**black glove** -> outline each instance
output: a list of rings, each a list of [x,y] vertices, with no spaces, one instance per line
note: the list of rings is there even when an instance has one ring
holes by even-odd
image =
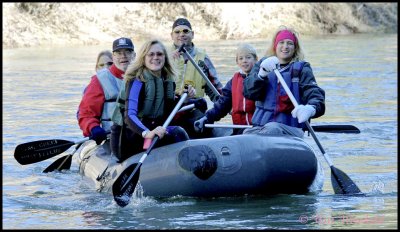
[[[205,113],[207,110],[207,103],[205,99],[203,98],[198,98],[196,99],[189,99],[188,104],[193,104],[196,106],[194,107],[198,109],[202,112]]]
[[[97,145],[101,144],[106,138],[107,140],[107,133],[103,128],[99,126],[95,126],[95,127],[91,129],[91,137],[90,135],[89,139],[95,140]]]
[[[198,133],[203,131],[204,125],[204,124],[208,123],[208,118],[205,116],[204,116],[198,120],[194,122],[194,128],[197,133],[198,131]]]

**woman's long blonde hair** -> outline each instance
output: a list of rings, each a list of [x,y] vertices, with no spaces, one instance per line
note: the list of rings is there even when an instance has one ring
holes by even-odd
[[[293,29],[282,25],[282,26],[279,27],[272,38],[271,44],[269,48],[267,50],[265,56],[267,57],[272,56],[276,56],[276,52],[274,48],[275,40],[278,34],[283,30],[287,30],[291,32],[295,37],[297,41],[295,44],[295,51],[292,58],[292,61],[303,61],[305,58],[303,50],[300,42],[298,33]]]
[[[161,76],[167,79],[171,79],[173,80],[176,75],[176,71],[174,67],[170,62],[171,58],[166,48],[160,40],[156,39],[152,39],[144,43],[141,47],[138,53],[134,62],[128,66],[124,76],[127,82],[136,79],[134,78],[138,78],[145,83],[145,80],[143,74],[145,70],[148,70],[145,65],[145,59],[146,55],[149,51],[152,45],[159,44],[162,48],[165,55],[165,62],[162,68],[161,72]]]

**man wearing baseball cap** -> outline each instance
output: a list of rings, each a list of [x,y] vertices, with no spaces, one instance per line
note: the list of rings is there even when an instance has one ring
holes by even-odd
[[[209,95],[210,100],[214,102],[218,99],[219,95],[213,92],[213,90],[208,86],[206,81],[191,62],[187,62],[188,60],[185,54],[180,54],[178,51],[181,45],[185,43],[185,48],[199,67],[203,69],[204,73],[219,92],[221,93],[222,85],[217,76],[217,73],[215,68],[209,57],[203,49],[196,47],[192,41],[194,37],[194,32],[191,23],[185,18],[178,18],[173,22],[171,36],[173,43],[171,49],[173,58],[172,61],[177,71],[177,75],[175,80],[176,84],[176,93],[181,94],[184,89],[185,85],[191,85],[196,91],[196,97],[199,98],[197,104],[198,105],[203,105],[202,110],[196,109],[186,112],[185,111],[186,125],[181,125],[188,133],[190,137],[204,136],[195,132],[193,125],[194,121],[202,117],[207,109],[207,104],[203,98],[205,95]],[[199,104],[199,101],[203,101],[203,103]]]
[[[116,99],[119,93],[121,85],[123,82],[123,75],[130,63],[132,63],[136,55],[134,51],[134,46],[130,38],[121,37],[113,42],[112,52],[113,64],[109,69],[104,69],[98,72],[96,75],[92,76],[91,81],[87,87],[79,106],[78,121],[80,127],[85,137],[89,136],[89,138],[95,140],[98,145],[107,138],[107,132],[111,130],[112,123],[111,119],[111,115],[116,103]]]

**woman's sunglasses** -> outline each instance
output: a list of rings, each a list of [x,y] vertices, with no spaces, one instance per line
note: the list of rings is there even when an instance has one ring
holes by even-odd
[[[105,65],[109,66],[113,65],[113,62],[107,62],[103,64],[99,64],[98,66],[100,67],[104,67]]]

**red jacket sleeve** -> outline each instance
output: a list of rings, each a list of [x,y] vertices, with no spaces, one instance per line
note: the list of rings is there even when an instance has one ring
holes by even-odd
[[[78,122],[84,136],[90,136],[92,128],[96,126],[100,126],[100,120],[105,99],[104,93],[100,83],[96,76],[91,77],[91,81],[87,87],[84,94],[79,106]]]

